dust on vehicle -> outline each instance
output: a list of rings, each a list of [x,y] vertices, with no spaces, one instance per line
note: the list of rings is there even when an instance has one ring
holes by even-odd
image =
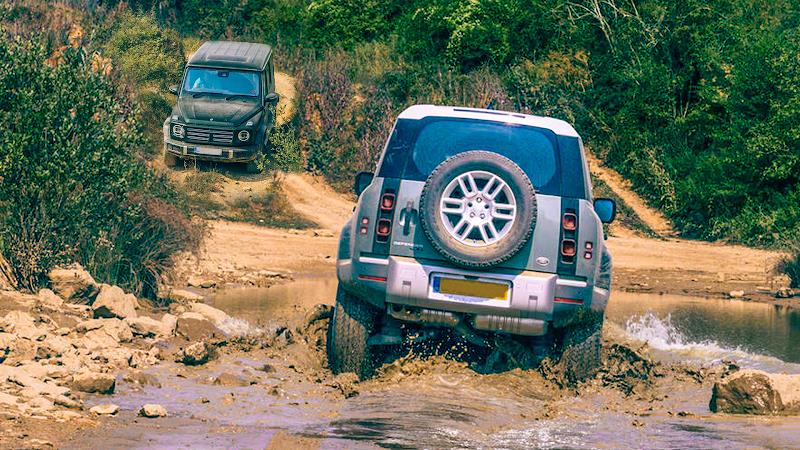
[[[269,132],[273,126],[275,118],[274,107],[280,98],[275,91],[275,80],[272,48],[264,44],[237,42],[212,41],[204,43],[190,59],[184,71],[182,84],[170,87],[171,92],[178,96],[177,103],[163,125],[165,164],[170,167],[175,166],[181,160],[196,160],[245,163],[249,172],[257,171],[256,160],[267,144]]]
[[[613,221],[616,205],[609,199],[594,200],[581,138],[570,124],[556,119],[487,110],[434,106],[413,106],[400,114],[383,153],[376,174],[362,173],[357,176],[355,189],[360,198],[350,221],[343,227],[337,259],[338,291],[328,342],[329,363],[334,373],[353,372],[368,378],[393,350],[413,337],[417,342],[443,329],[487,354],[483,371],[508,362],[518,366],[534,367],[547,357],[559,362],[567,378],[574,382],[592,376],[600,362],[600,333],[611,282],[611,257],[605,246],[603,224]]]

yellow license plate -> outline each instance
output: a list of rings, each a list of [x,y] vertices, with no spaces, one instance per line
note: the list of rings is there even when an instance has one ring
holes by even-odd
[[[505,284],[471,280],[447,278],[440,278],[439,283],[439,292],[445,294],[483,298],[497,300],[508,300],[509,294],[509,286]]]

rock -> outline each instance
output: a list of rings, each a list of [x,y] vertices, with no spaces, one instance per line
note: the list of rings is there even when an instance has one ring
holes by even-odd
[[[216,385],[234,387],[241,387],[248,386],[254,384],[251,381],[239,376],[231,374],[227,372],[223,372],[213,380],[213,384]]]
[[[733,290],[735,291],[730,291],[728,294],[729,298],[743,298],[745,295],[745,291],[741,290]]]
[[[161,318],[162,327],[166,336],[172,336],[175,332],[177,324],[177,316],[167,313]]]
[[[0,331],[8,333],[13,333],[16,337],[34,340],[38,340],[47,334],[47,330],[36,326],[33,316],[23,311],[9,311],[0,321]]]
[[[82,372],[77,374],[73,377],[72,388],[78,391],[89,393],[109,394],[113,394],[115,387],[115,378],[112,374],[89,372]]]
[[[169,293],[167,298],[175,302],[196,302],[201,301],[205,298],[201,295],[187,290],[176,289],[172,289]]]
[[[329,305],[321,304],[317,304],[306,314],[305,319],[306,324],[310,325],[318,321],[331,318],[333,313],[333,307]]]
[[[38,292],[37,296],[42,305],[54,310],[57,310],[62,307],[64,302],[62,298],[55,294],[52,290],[48,289],[42,289]]]
[[[135,310],[137,305],[137,301],[135,296],[131,294],[126,294],[120,287],[116,286],[103,285],[92,306],[93,312],[95,318],[118,318],[122,319],[129,318],[135,318],[137,315]]]
[[[201,365],[206,363],[213,355],[213,347],[209,344],[205,342],[197,342],[190,345],[183,349],[179,354],[177,361],[187,365]]]
[[[775,293],[775,297],[777,298],[781,298],[785,299],[787,298],[791,298],[795,295],[793,289],[786,287],[785,287],[778,289]]]
[[[35,358],[38,351],[39,344],[36,342],[28,339],[18,338],[15,335],[7,333],[0,333],[0,335],[6,336],[10,336],[10,338],[2,338],[3,343],[2,346],[4,347],[0,353],[5,355],[3,361],[4,364],[14,366],[33,359]]]
[[[329,230],[325,229],[315,229],[317,230],[313,230],[313,236],[316,237],[335,237],[335,233]]]
[[[196,313],[184,313],[177,319],[176,334],[185,338],[190,341],[213,340],[224,339],[224,333],[211,322],[204,317]]]
[[[23,369],[16,367],[12,367],[4,365],[0,365],[0,380],[4,379],[19,386],[27,389],[27,393],[34,396],[40,395],[44,395],[52,398],[63,395],[67,395],[71,390],[65,387],[59,386],[53,383],[42,381],[35,378],[27,373]]]
[[[131,355],[130,366],[134,368],[145,368],[157,364],[159,360],[156,350],[159,350],[154,347],[151,351],[133,350]]]
[[[132,358],[132,351],[127,348],[119,346],[121,347],[113,347],[96,350],[90,356],[96,361],[105,365],[110,365],[117,368],[126,368],[130,366]]]
[[[93,277],[77,263],[70,266],[51,270],[48,274],[48,278],[53,291],[64,300],[89,302],[98,294],[99,289]]]
[[[714,384],[709,408],[714,412],[721,412],[737,414],[750,414],[767,415],[780,414],[785,415],[800,414],[800,375],[772,374],[756,370],[742,370]]]
[[[90,408],[90,412],[97,415],[114,415],[118,413],[120,409],[119,405],[113,404],[100,404],[102,405],[97,405]]]
[[[162,406],[158,404],[146,404],[141,407],[138,414],[142,417],[150,418],[167,417],[167,410]]]
[[[139,317],[129,318],[125,319],[133,334],[137,336],[149,337],[164,336],[172,335],[167,329],[162,322],[146,316],[141,316]]]
[[[95,319],[81,322],[76,325],[75,330],[79,332],[85,332],[98,331],[107,335],[117,342],[130,342],[133,338],[133,334],[129,324],[119,319],[113,318],[111,319]]]
[[[161,388],[161,384],[157,377],[151,374],[146,373],[141,371],[132,371],[124,375],[123,380],[129,383],[133,384],[137,384],[141,386],[149,385],[154,387]]]
[[[218,309],[203,303],[192,303],[189,307],[191,312],[200,314],[206,318],[211,321],[218,327],[224,322],[230,318],[226,313]]]
[[[53,398],[54,404],[60,406],[71,409],[81,410],[84,407],[81,401],[74,400],[68,397],[61,395],[63,396],[57,396]]]
[[[63,337],[58,335],[48,335],[40,344],[37,350],[37,358],[40,359],[56,358],[70,352],[73,352],[75,349],[71,342]]]

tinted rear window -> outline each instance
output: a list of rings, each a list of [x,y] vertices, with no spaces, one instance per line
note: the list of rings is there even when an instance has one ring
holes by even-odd
[[[561,169],[562,159],[559,155],[558,140],[555,134],[550,130],[514,124],[466,119],[430,117],[420,120],[399,119],[387,147],[379,173],[382,177],[425,181],[430,173],[442,162],[453,155],[473,150],[481,150],[495,152],[512,160],[527,174],[537,191],[549,195],[561,195],[562,173]]]

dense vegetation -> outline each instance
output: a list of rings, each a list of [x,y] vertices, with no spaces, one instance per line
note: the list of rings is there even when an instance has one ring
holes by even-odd
[[[633,182],[636,189],[652,203],[665,211],[687,237],[724,238],[752,244],[769,244],[800,240],[800,31],[800,9],[795,1],[725,0],[674,2],[663,0],[474,0],[384,0],[247,0],[158,2],[139,0],[131,6],[154,11],[162,21],[184,32],[207,38],[230,37],[272,42],[280,46],[283,62],[300,75],[302,121],[297,122],[309,166],[336,181],[346,180],[354,170],[372,167],[393,115],[408,104],[420,102],[454,103],[478,106],[494,103],[496,107],[557,116],[575,122],[592,150]]]
[[[147,168],[139,156],[145,145],[138,108],[118,86],[110,59],[90,49],[87,37],[78,25],[61,31],[69,36],[65,45],[60,45],[61,33],[43,34],[38,30],[31,34],[19,30],[16,37],[4,31],[0,34],[0,121],[4,125],[0,137],[0,252],[7,260],[20,287],[33,289],[39,286],[48,270],[58,264],[81,262],[99,281],[117,284],[142,295],[154,294],[160,276],[169,265],[171,254],[197,245],[199,231],[182,211],[180,198],[164,179]]]

